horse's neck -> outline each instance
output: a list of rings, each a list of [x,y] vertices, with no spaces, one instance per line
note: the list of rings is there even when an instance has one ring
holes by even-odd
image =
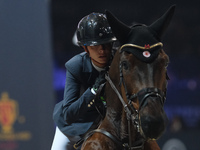
[[[122,139],[127,138],[129,133],[128,128],[128,123],[125,112],[123,106],[116,93],[111,87],[109,83],[107,82],[105,90],[106,96],[107,106],[107,110],[105,118],[103,122],[102,123],[102,128],[104,128],[105,127],[108,132],[110,132],[116,136],[120,139]],[[120,70],[119,72],[120,56],[118,51],[117,51],[111,64],[109,71],[109,75],[111,80],[117,89],[120,94],[122,94],[120,84]],[[131,131],[131,132],[135,132],[133,128]],[[136,137],[133,137],[133,141],[135,138]]]
[[[126,114],[124,110],[123,106],[116,93],[112,89],[109,84],[107,84],[106,88],[105,92],[106,91],[107,110],[105,118],[103,124],[102,124],[104,129],[105,126],[108,132],[110,132],[119,138],[120,140],[127,139],[129,134],[128,127],[128,122],[126,116]],[[134,141],[135,137],[135,130],[132,125],[131,127],[132,128],[131,131],[133,136],[131,137]],[[115,85],[120,94],[121,94],[120,88],[118,83]]]

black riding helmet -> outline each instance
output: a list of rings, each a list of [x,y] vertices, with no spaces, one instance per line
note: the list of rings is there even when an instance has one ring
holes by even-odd
[[[78,42],[77,40],[78,45],[83,46],[91,46],[104,44],[116,41],[116,37],[113,34],[111,28],[108,23],[105,15],[100,13],[94,13],[94,12],[90,14],[81,19],[78,25],[76,33]]]

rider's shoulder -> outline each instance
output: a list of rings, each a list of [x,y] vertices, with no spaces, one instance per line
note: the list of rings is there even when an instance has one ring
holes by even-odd
[[[68,67],[69,66],[73,66],[82,65],[85,58],[86,59],[87,59],[87,55],[89,55],[85,52],[83,52],[81,53],[76,55],[66,62],[65,66]]]

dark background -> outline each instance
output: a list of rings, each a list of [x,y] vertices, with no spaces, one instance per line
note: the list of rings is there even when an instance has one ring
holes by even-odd
[[[166,141],[172,138],[177,138],[185,144],[188,150],[196,150],[200,145],[197,141],[197,136],[199,139],[200,117],[200,84],[200,71],[199,67],[200,63],[199,59],[200,57],[200,47],[199,43],[200,37],[200,1],[196,0],[184,1],[186,0],[108,0],[97,1],[87,0],[75,0],[71,1],[61,0],[51,0],[51,13],[52,33],[54,65],[54,86],[57,96],[56,102],[62,100],[65,81],[65,70],[64,63],[76,54],[82,52],[82,49],[72,44],[72,38],[76,29],[77,25],[81,18],[92,12],[99,12],[104,13],[106,9],[111,11],[117,18],[126,24],[130,25],[135,22],[142,23],[149,25],[165,13],[165,12],[171,5],[176,4],[176,9],[171,23],[163,39],[164,47],[165,52],[170,56],[170,63],[168,68],[168,72],[170,79],[168,86],[167,100],[165,104],[165,109],[169,119],[168,129],[163,137],[159,141],[159,143],[162,147]],[[183,139],[184,136],[188,138]],[[196,136],[195,133],[199,133]]]

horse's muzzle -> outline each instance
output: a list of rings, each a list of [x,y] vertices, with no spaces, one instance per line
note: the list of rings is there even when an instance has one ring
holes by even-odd
[[[144,137],[148,139],[157,139],[162,135],[165,130],[167,122],[167,117],[163,109],[163,106],[161,102],[160,104],[160,97],[150,96],[145,101],[146,104],[140,109],[140,120],[141,130]]]

